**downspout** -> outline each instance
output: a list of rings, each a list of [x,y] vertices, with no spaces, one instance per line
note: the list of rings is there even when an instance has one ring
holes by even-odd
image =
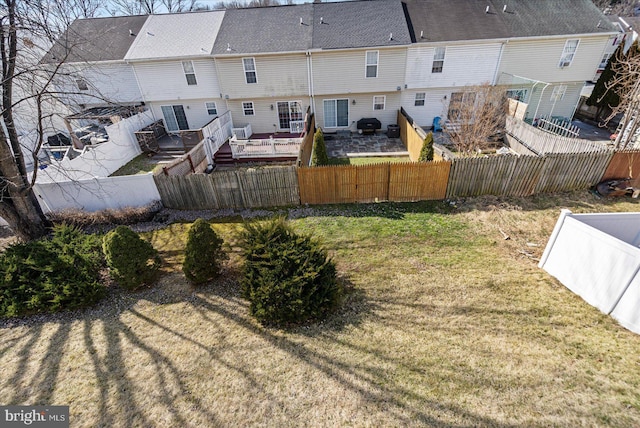
[[[311,51],[307,51],[308,57],[308,70],[309,88],[309,92],[311,109],[311,113],[315,113],[314,85],[313,68],[313,62],[312,55]]]
[[[139,90],[142,102],[146,104],[146,100],[144,97],[142,88],[136,71],[134,66],[128,61],[125,62],[129,65],[130,65],[133,71],[135,80]],[[153,109],[149,105],[149,109],[154,120],[155,122],[157,119],[154,113]]]
[[[499,71],[502,59],[504,48],[505,45],[508,44],[508,40],[506,40],[502,42],[500,49],[499,56],[494,74],[493,81],[493,86],[497,85],[498,71]]]
[[[216,71],[216,77],[218,81],[218,87],[220,91],[223,88],[220,84],[220,75],[218,66],[216,58],[213,59]],[[224,100],[226,109],[226,111],[229,111],[229,105],[228,100],[221,91],[220,96],[220,98]]]

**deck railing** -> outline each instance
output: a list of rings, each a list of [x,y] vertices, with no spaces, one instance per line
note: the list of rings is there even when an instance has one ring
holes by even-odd
[[[276,139],[272,138],[268,139],[252,140],[238,140],[234,135],[229,142],[233,158],[249,158],[272,157],[296,157],[300,149],[301,139]]]

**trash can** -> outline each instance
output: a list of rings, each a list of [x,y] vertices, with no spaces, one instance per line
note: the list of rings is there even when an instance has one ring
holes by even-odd
[[[390,138],[399,138],[400,136],[400,127],[396,124],[392,124],[394,125],[388,125],[387,130],[387,136]]]

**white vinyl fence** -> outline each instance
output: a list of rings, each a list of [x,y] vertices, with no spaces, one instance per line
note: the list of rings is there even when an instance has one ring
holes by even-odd
[[[95,177],[107,177],[142,152],[133,133],[154,122],[151,112],[147,110],[104,128],[109,136],[108,142],[95,145],[87,146],[80,155],[73,159],[64,159],[59,162],[53,162],[44,169],[38,171],[38,182],[49,182],[83,180],[91,179]]]
[[[203,127],[202,131],[205,143],[204,145],[209,165],[213,163],[213,157],[220,147],[231,137],[233,124],[230,110]]]
[[[570,290],[582,297],[586,302],[619,321],[622,326],[636,333],[640,333],[640,247],[640,213],[573,214],[568,210],[562,210],[539,264],[540,267],[556,278]]]
[[[161,199],[154,181],[152,173],[138,175],[97,178],[87,180],[67,181],[52,183],[37,183],[34,187],[34,191],[42,208],[45,213],[59,211],[72,208],[88,211],[97,211],[105,209],[119,209],[127,207],[143,207]]]

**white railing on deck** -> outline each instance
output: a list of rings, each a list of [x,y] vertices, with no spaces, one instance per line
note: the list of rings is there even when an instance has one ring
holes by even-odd
[[[302,121],[290,121],[290,132],[292,133],[296,133],[300,134],[304,131],[305,127],[305,123],[303,119]]]
[[[246,140],[239,140],[233,136],[229,142],[233,158],[252,158],[275,157],[286,157],[297,156],[300,149],[301,139],[276,139]]]
[[[557,119],[547,118],[539,118],[538,121],[538,128],[560,136],[565,137],[578,138],[580,130],[577,126],[571,124],[571,122],[563,121]]]
[[[232,121],[231,112],[228,111],[203,127],[202,131],[205,150],[209,163],[213,163],[213,158],[215,154],[219,149],[232,135],[233,124]]]
[[[241,128],[234,128],[232,129],[232,133],[237,139],[242,140],[246,140],[250,138],[252,134],[251,124],[249,124]]]

